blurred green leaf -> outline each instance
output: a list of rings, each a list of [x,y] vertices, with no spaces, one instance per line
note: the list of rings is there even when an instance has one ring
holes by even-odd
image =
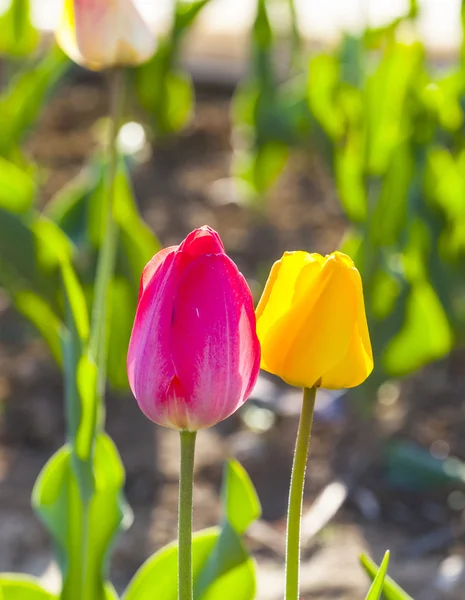
[[[386,576],[389,563],[389,551],[387,551],[379,568],[374,578],[371,586],[366,597],[366,600],[380,600],[383,589],[384,581]]]
[[[176,9],[174,19],[174,24],[173,35],[178,43],[180,36],[184,34],[193,24],[201,11],[211,0],[189,0],[191,1],[177,2],[176,5]]]
[[[0,600],[58,600],[58,596],[50,593],[42,588],[39,581],[32,577],[25,575],[21,575],[10,573],[2,573],[0,576]]]
[[[234,530],[239,534],[243,534],[251,523],[261,516],[261,505],[256,491],[246,471],[238,461],[230,460],[225,467],[225,471],[222,492],[222,499],[226,512],[226,517]]]
[[[418,281],[413,284],[407,298],[405,320],[401,330],[393,337],[383,352],[382,362],[386,372],[394,376],[402,375],[418,369],[429,362],[443,357],[451,350],[454,339],[447,316],[432,286],[426,281]]]
[[[0,17],[0,54],[6,54],[12,57],[23,57],[29,54],[35,50],[39,41],[39,34],[31,22],[31,11],[30,0],[11,0],[10,7]]]
[[[54,46],[45,56],[33,64],[25,66],[21,72],[11,80],[7,88],[0,96],[0,113],[2,117],[2,127],[0,133],[0,155],[9,157],[39,116],[44,100],[54,84],[58,81],[70,64],[69,60],[58,47]]]
[[[386,576],[384,582],[382,593],[385,600],[414,600],[405,592],[388,576]],[[379,570],[379,568],[367,555],[363,554],[360,557],[361,564],[371,579],[374,580]]]
[[[46,301],[54,312],[59,315],[61,311],[59,303],[59,297],[61,289],[60,278],[60,262],[70,257],[71,247],[67,239],[54,223],[41,216],[34,214],[26,219],[0,208],[0,284],[13,296],[20,292],[27,291],[34,292]]]
[[[415,73],[422,67],[422,47],[418,44],[405,44],[392,42],[388,45],[376,70],[368,77],[365,92],[365,101],[367,137],[367,167],[369,172],[375,175],[380,175],[386,172],[392,154],[399,145],[411,135],[411,125],[409,119],[409,114],[406,109],[407,93],[415,78]]]
[[[364,165],[361,150],[357,144],[357,139],[352,143],[348,143],[337,151],[335,157],[335,173],[336,181],[342,205],[347,215],[352,222],[363,222],[367,217],[367,201],[364,177]]]
[[[309,104],[312,112],[320,124],[331,139],[336,140],[340,139],[344,132],[345,127],[344,116],[337,101],[338,89],[340,85],[340,66],[335,56],[324,54],[320,54],[311,59],[309,65],[308,89],[307,91]]]
[[[110,287],[107,313],[109,321],[108,360],[108,376],[113,388],[125,390],[128,386],[126,370],[121,368],[125,361],[136,306],[141,273],[147,263],[160,248],[159,242],[139,214],[125,162],[120,161],[114,187],[114,215],[119,228],[117,259],[115,274]],[[88,291],[87,298],[90,308],[97,255],[104,233],[104,192],[105,163],[99,157],[94,157],[81,175],[52,201],[48,214],[54,218],[71,238],[77,243],[79,252],[75,262],[80,276]]]
[[[27,172],[13,163],[0,156],[0,207],[4,208],[15,213],[26,213],[32,206],[35,197],[36,187],[33,177]]]
[[[60,342],[61,330],[61,320],[46,301],[34,292],[27,290],[15,292],[13,297],[15,308],[28,319],[36,328],[42,336],[48,345],[54,359],[56,360],[57,364],[61,364],[61,346]]]
[[[190,120],[193,113],[194,97],[193,85],[189,75],[179,70],[178,63],[180,47],[185,35],[203,8],[208,4],[210,0],[195,0],[188,2],[177,2],[173,3],[175,11],[173,15],[172,26],[167,37],[161,40],[157,51],[151,60],[137,68],[135,72],[135,85],[140,103],[150,116],[157,136],[163,137],[182,130]]]
[[[383,180],[379,199],[371,215],[370,234],[377,244],[386,246],[395,245],[398,241],[402,230],[406,224],[408,211],[409,193],[412,184],[415,166],[407,143],[402,143],[393,152],[386,173]]]
[[[84,509],[79,494],[78,483],[73,466],[74,460],[70,446],[65,446],[54,455],[44,467],[34,487],[33,494],[33,506],[52,536],[56,547],[56,553],[63,576],[63,586],[62,597],[66,598],[72,589],[72,597],[91,598],[98,600],[106,600],[114,596],[111,586],[106,583],[107,561],[108,550],[122,525],[127,525],[131,517],[129,510],[122,496],[122,490],[124,483],[124,470],[116,448],[110,438],[104,434],[99,434],[96,440],[95,451],[93,461],[94,491],[89,507],[89,530],[84,534]],[[84,538],[87,537],[87,565],[82,564]],[[86,574],[84,583],[82,573]]]

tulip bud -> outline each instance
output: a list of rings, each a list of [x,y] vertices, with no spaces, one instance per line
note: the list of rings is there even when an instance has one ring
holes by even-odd
[[[57,41],[65,53],[75,62],[92,70],[99,70],[116,66],[133,66],[145,62],[153,55],[156,45],[155,37],[149,29],[134,5],[132,0],[65,0],[64,8],[61,22],[56,33]]]
[[[326,257],[301,251],[284,253],[283,258],[274,264],[257,309],[257,333],[262,346],[262,368],[280,377],[292,385],[302,387],[322,387],[330,389],[350,388],[358,385],[366,379],[373,369],[373,358],[365,312],[361,277],[350,258],[338,251]]]
[[[145,268],[142,277],[137,310],[129,347],[127,364],[130,386],[143,413],[155,423],[175,429],[192,431],[211,426],[231,415],[245,402],[252,390],[258,376],[260,361],[260,348],[256,332],[256,324],[251,293],[244,278],[230,258],[226,255],[219,235],[207,226],[191,232],[181,245],[164,249],[155,255]]]

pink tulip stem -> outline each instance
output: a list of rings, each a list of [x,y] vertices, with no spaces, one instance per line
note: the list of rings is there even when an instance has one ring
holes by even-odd
[[[286,579],[285,600],[296,600],[300,599],[299,590],[300,560],[300,541],[302,508],[306,469],[315,404],[316,388],[304,388],[302,407],[299,424],[295,449],[290,488],[287,523],[286,550]]]
[[[193,596],[192,563],[192,535],[193,501],[194,457],[195,452],[196,432],[184,431],[180,431],[181,447],[179,498],[178,543],[178,600],[192,600]]]
[[[114,271],[118,231],[113,212],[115,181],[118,165],[117,137],[119,131],[124,99],[124,69],[115,67],[110,73],[110,130],[107,151],[107,166],[105,188],[105,229],[102,244],[99,255],[95,284],[94,300],[92,312],[92,323],[89,349],[91,357],[96,363],[98,368],[98,396],[103,396],[106,376],[107,342],[107,302],[108,290]]]

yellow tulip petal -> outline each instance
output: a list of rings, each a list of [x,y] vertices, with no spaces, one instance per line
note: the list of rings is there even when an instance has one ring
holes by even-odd
[[[298,298],[306,300],[306,295],[313,280],[321,270],[322,256],[299,251],[285,253],[280,261],[276,262],[273,266],[262,296],[257,308],[257,333],[262,345],[262,368],[270,372],[278,374],[287,351],[293,343],[293,336],[292,331],[285,331],[285,335],[281,336],[282,326],[281,320],[286,318]]]
[[[352,331],[356,313],[356,304],[349,270],[338,257],[331,256],[325,263],[312,290],[313,299],[308,303],[309,309],[304,319],[299,319],[298,312],[303,312],[304,307],[300,304],[288,316],[298,322],[298,332],[283,364],[284,379],[292,384],[307,387],[319,385],[323,373],[328,372],[346,356],[352,336]]]
[[[324,374],[322,378],[321,386],[328,389],[338,389],[354,387],[363,383],[372,371],[374,365],[371,345],[365,311],[362,284],[359,272],[354,268],[349,271],[353,281],[357,304],[356,311],[356,322],[354,325],[352,336],[347,353],[343,360],[332,369]]]

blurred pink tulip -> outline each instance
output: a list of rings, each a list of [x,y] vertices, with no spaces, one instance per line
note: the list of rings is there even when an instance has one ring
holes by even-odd
[[[172,428],[192,431],[211,426],[231,415],[245,402],[252,390],[258,376],[260,361],[260,348],[256,332],[256,324],[251,293],[244,278],[230,258],[226,255],[219,235],[207,226],[190,233],[180,246],[166,248],[155,255],[145,268],[142,276],[138,306],[129,347],[127,365],[130,385],[141,409],[148,418],[158,424]]]
[[[93,70],[100,70],[114,66],[137,65],[146,61],[153,55],[156,45],[155,37],[135,7],[132,0],[65,0],[62,18],[56,33],[57,41],[65,53],[75,62]]]

